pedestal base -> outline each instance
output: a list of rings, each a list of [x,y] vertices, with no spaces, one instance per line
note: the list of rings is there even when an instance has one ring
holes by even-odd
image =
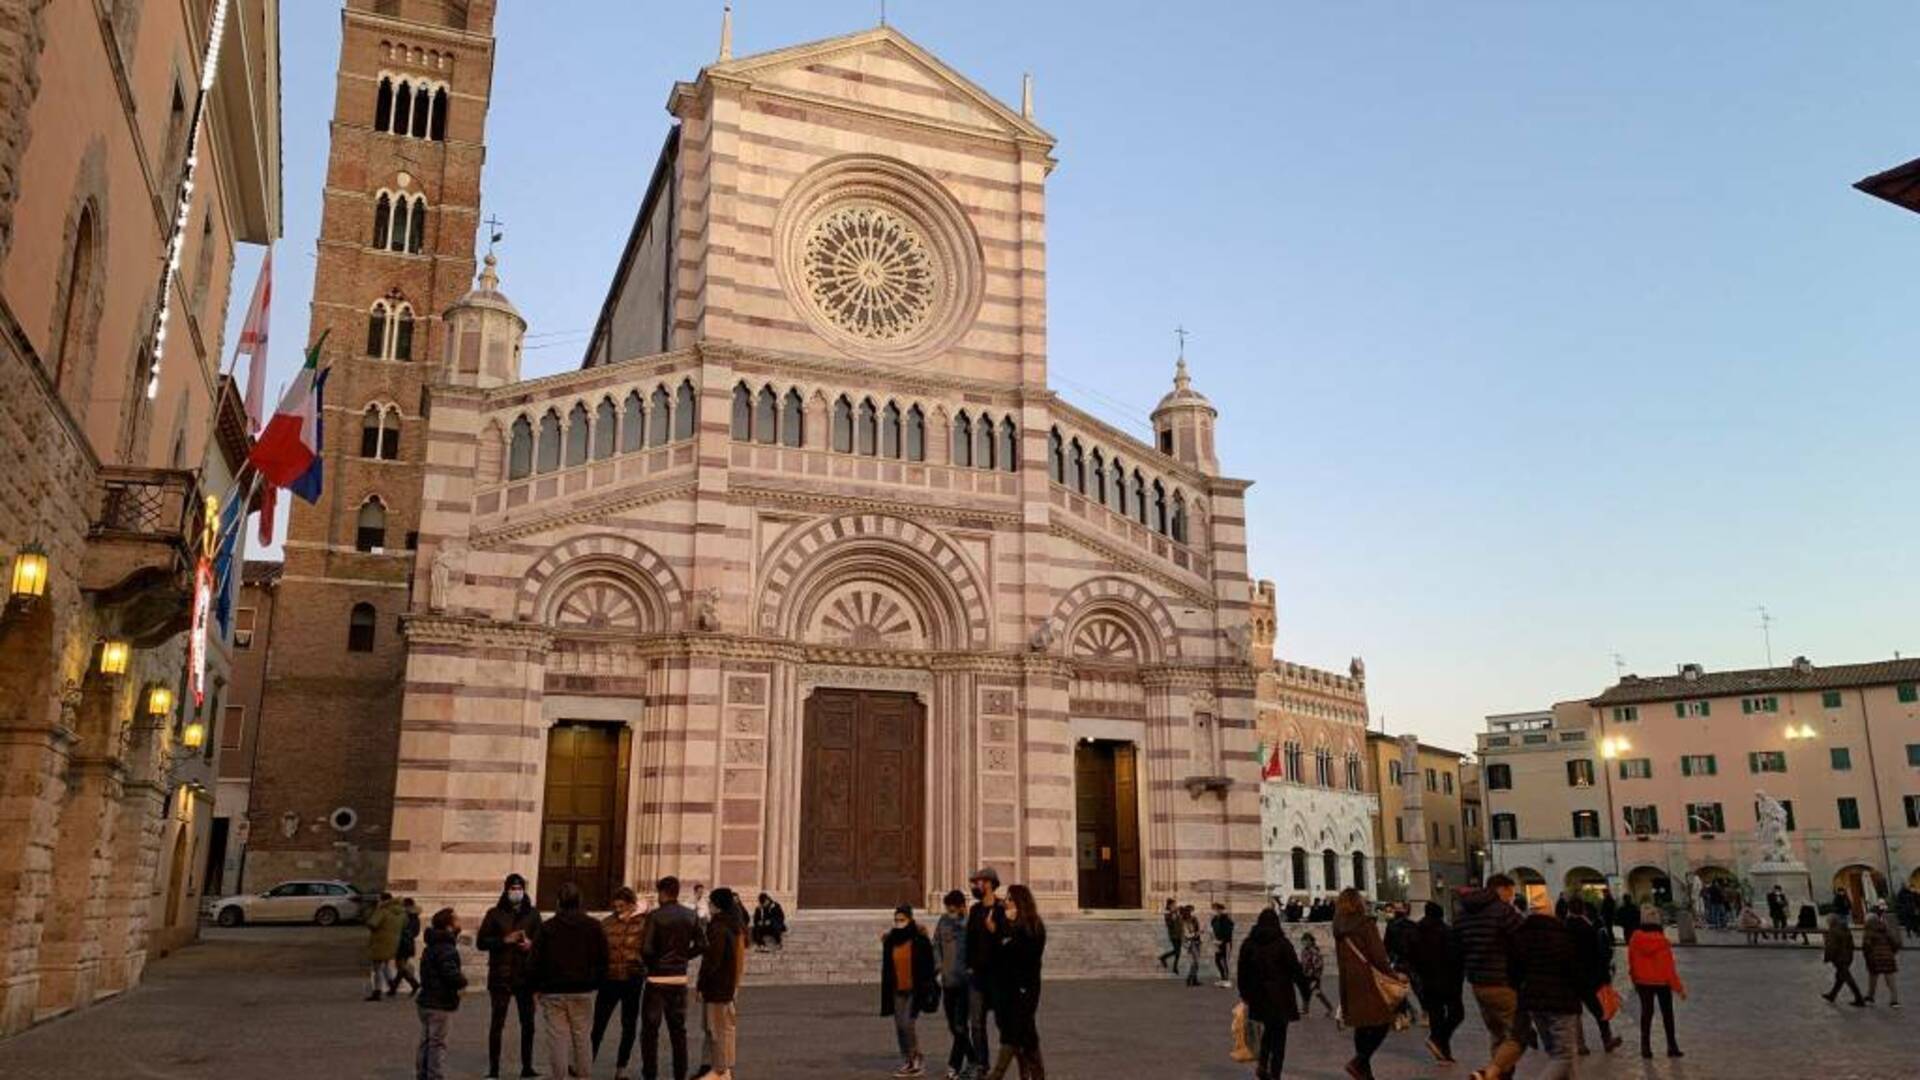
[[[1752,901],[1756,909],[1766,912],[1765,898],[1777,884],[1782,889],[1789,902],[1789,922],[1796,918],[1801,904],[1811,902],[1818,903],[1814,895],[1810,872],[1805,866],[1767,865],[1752,867],[1747,873],[1754,891]]]

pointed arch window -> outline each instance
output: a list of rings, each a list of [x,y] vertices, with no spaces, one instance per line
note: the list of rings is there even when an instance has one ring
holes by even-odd
[[[1167,498],[1163,484],[1158,479],[1153,482],[1153,514],[1152,527],[1155,531],[1164,535],[1168,532],[1169,519]]]
[[[916,404],[910,407],[905,418],[904,449],[906,460],[922,463],[925,459],[925,417],[921,407]]]
[[[89,295],[93,290],[96,251],[93,203],[82,206],[76,226],[67,275],[66,289],[58,332],[59,336],[52,372],[54,387],[59,390],[68,371],[84,355]]]
[[[1332,849],[1323,849],[1322,855],[1323,871],[1323,888],[1327,891],[1331,892],[1339,889],[1338,856]]]
[[[979,468],[988,469],[995,469],[995,435],[996,429],[994,419],[991,414],[983,412],[979,417],[976,441],[976,452],[973,464]]]
[[[413,108],[414,92],[411,81],[401,81],[396,88],[394,96],[392,133],[406,135],[410,131]]]
[[[369,496],[361,505],[356,516],[355,549],[360,552],[369,553],[384,549],[386,532],[386,508],[377,496]]]
[[[1132,493],[1136,520],[1143,525],[1148,524],[1148,507],[1145,482],[1141,472],[1136,468],[1133,473],[1132,482]]]
[[[965,411],[961,411],[957,415],[953,425],[952,465],[966,467],[974,464],[973,447],[973,427],[971,419]]]
[[[576,403],[569,411],[567,419],[565,465],[572,466],[582,464],[588,459],[590,443],[590,428],[588,411],[583,403]]]
[[[805,410],[803,398],[797,388],[790,388],[782,400],[782,413],[780,423],[780,441],[782,445],[790,447],[801,447],[804,443]]]
[[[1305,848],[1295,847],[1291,850],[1290,857],[1293,885],[1295,889],[1304,891],[1310,888],[1308,877],[1308,856]]]
[[[1188,528],[1187,513],[1184,494],[1176,490],[1173,496],[1170,524],[1170,534],[1172,539],[1183,544],[1188,542]]]
[[[371,652],[374,646],[377,614],[372,604],[363,602],[354,604],[350,611],[347,646],[349,652]]]
[[[603,398],[596,408],[593,432],[593,448],[592,457],[596,460],[606,459],[615,453],[617,430],[617,410],[611,397]]]
[[[508,460],[508,480],[524,478],[532,472],[533,440],[532,425],[524,414],[514,420],[510,429]]]
[[[387,193],[381,191],[376,199],[374,214],[372,246],[377,249],[385,249],[389,242],[393,201]]]
[[[1049,478],[1056,484],[1064,484],[1066,473],[1064,440],[1058,428],[1054,428],[1049,431],[1048,446]]]
[[[391,77],[381,77],[376,95],[374,126],[375,130],[383,132],[390,130],[393,109],[394,89]]]
[[[892,459],[901,458],[901,414],[896,402],[889,401],[882,411],[881,416],[878,449],[879,456]]]
[[[559,467],[561,459],[561,428],[559,416],[554,410],[550,409],[540,418],[539,426],[536,466],[538,472],[545,473],[553,471]]]
[[[1367,859],[1363,852],[1355,851],[1352,856],[1353,872],[1353,888],[1367,889]]]
[[[391,298],[383,298],[374,302],[369,311],[366,345],[366,355],[377,359],[411,361],[414,330],[414,317],[412,307],[404,301]]]
[[[736,441],[750,441],[752,436],[752,393],[743,381],[735,386],[732,395],[731,420],[731,437]]]
[[[856,421],[856,453],[870,457],[877,452],[877,414],[875,405],[871,398],[865,398],[861,403],[858,409]]]
[[[389,336],[389,304],[384,300],[378,300],[372,306],[369,313],[365,352],[368,357],[377,358],[385,358]]]
[[[399,456],[400,415],[396,405],[370,404],[363,413],[360,457],[381,460],[397,460]]]
[[[403,303],[398,306],[394,316],[392,359],[400,361],[411,361],[415,321],[410,305]]]
[[[802,446],[806,440],[806,403],[801,398],[801,391],[788,389],[785,398],[780,399],[780,446]]]
[[[427,138],[430,129],[432,102],[432,88],[423,82],[415,89],[415,99],[411,129],[411,135],[416,138]]]
[[[1124,516],[1129,513],[1129,504],[1127,492],[1126,469],[1122,461],[1116,456],[1111,467],[1111,483],[1113,492],[1114,506],[1117,512]]]
[[[412,203],[411,214],[411,222],[408,232],[406,249],[409,253],[418,254],[423,250],[427,206],[425,196],[416,196]]]
[[[446,88],[442,87],[435,90],[432,102],[432,111],[429,137],[435,141],[444,141],[446,136],[447,114],[449,99]]]
[[[638,390],[632,390],[624,400],[622,422],[620,432],[620,448],[623,453],[637,451],[645,445],[645,435],[646,431],[644,402]]]
[[[770,385],[764,385],[756,398],[754,417],[754,438],[762,444],[775,444],[778,440],[778,395]]]
[[[1083,447],[1077,437],[1070,440],[1068,452],[1068,486],[1077,493],[1085,495],[1086,490],[1086,462]]]
[[[673,437],[677,440],[689,439],[693,436],[696,416],[695,393],[691,379],[683,379],[676,392]]]
[[[1108,504],[1108,480],[1105,465],[1105,459],[1102,451],[1097,448],[1090,454],[1090,466],[1092,490],[1091,495],[1098,504],[1104,506]]]
[[[1000,468],[1008,472],[1017,471],[1018,461],[1018,444],[1016,424],[1011,416],[1002,416],[999,433],[999,446],[997,460]]]
[[[854,447],[852,406],[850,400],[843,394],[834,401],[832,422],[833,448],[836,452],[851,453]]]
[[[664,385],[660,385],[652,392],[650,414],[648,422],[650,426],[648,444],[653,447],[667,444],[671,431],[671,395]]]

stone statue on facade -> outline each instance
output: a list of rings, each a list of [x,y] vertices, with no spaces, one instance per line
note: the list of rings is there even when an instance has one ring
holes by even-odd
[[[1056,635],[1052,619],[1042,620],[1029,639],[1028,646],[1030,651],[1037,654],[1050,652],[1053,646]]]
[[[1234,657],[1240,659],[1251,659],[1251,632],[1249,626],[1243,622],[1227,627],[1225,633]]]
[[[709,587],[699,591],[695,617],[695,629],[704,632],[717,632],[722,628],[718,611],[719,591],[716,587]]]
[[[1366,668],[1363,658],[1356,656],[1351,659],[1349,667],[1350,677],[1357,682],[1365,682]]]
[[[459,552],[451,546],[442,545],[435,553],[430,564],[429,591],[429,609],[436,613],[445,612],[450,602],[451,588],[456,574],[459,569]]]
[[[1788,814],[1784,804],[1762,791],[1755,791],[1756,807],[1758,821],[1755,834],[1759,850],[1758,865],[1796,865],[1797,860],[1788,841]]]

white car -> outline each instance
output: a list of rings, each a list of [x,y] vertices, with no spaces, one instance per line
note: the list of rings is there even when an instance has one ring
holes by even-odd
[[[362,918],[368,900],[347,883],[335,880],[286,881],[256,895],[237,895],[213,900],[208,907],[218,925],[231,928],[245,923],[293,922],[327,926]]]

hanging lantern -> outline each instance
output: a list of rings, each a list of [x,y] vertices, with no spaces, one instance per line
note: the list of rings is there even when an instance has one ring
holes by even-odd
[[[149,689],[147,703],[147,712],[150,717],[162,718],[171,714],[174,702],[174,695],[171,688],[161,685],[155,685]]]
[[[123,675],[127,672],[131,649],[130,644],[124,640],[108,639],[101,643],[99,669],[102,674],[112,676]]]
[[[15,555],[10,576],[10,600],[30,603],[43,597],[46,591],[48,575],[48,560],[44,548],[36,542],[29,542]]]
[[[186,725],[182,733],[182,745],[190,750],[198,750],[205,744],[206,730],[204,723],[196,720]]]

